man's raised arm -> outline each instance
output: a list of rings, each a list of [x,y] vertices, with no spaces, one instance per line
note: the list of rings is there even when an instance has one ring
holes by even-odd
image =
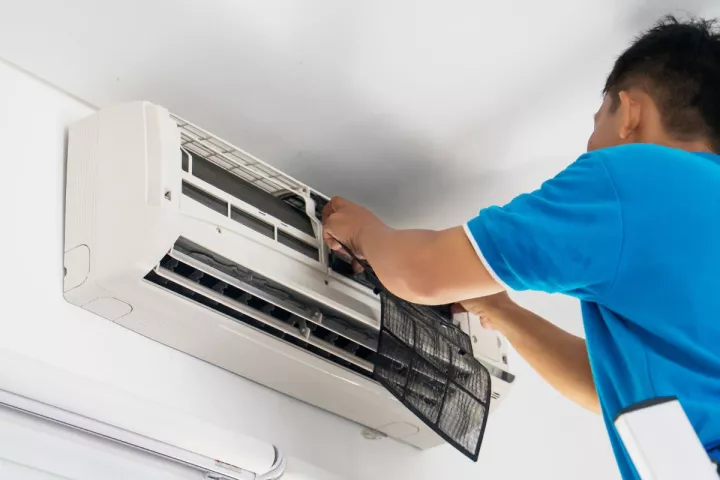
[[[368,210],[341,198],[334,198],[326,207],[324,214],[324,237],[331,249],[340,250],[344,244],[356,255],[367,260],[385,287],[401,298],[416,303],[434,305],[454,303],[467,299],[494,294],[504,290],[490,274],[478,256],[462,227],[439,231],[425,230],[397,230],[387,226]]]

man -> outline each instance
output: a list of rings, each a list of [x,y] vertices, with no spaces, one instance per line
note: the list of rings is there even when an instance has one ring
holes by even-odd
[[[587,153],[537,191],[517,197],[505,207],[487,207],[465,225],[443,231],[392,230],[369,211],[340,198],[333,199],[324,212],[325,241],[335,250],[343,244],[368,261],[388,289],[408,301],[426,304],[459,303],[505,335],[521,355],[555,388],[582,406],[603,414],[621,473],[625,479],[639,478],[612,424],[621,408],[657,396],[677,396],[711,457],[720,461],[720,155],[720,33],[713,21],[697,20],[682,22],[669,17],[641,36],[620,56],[606,82],[604,100],[597,114]],[[562,293],[580,299],[587,342],[510,302],[506,289]]]

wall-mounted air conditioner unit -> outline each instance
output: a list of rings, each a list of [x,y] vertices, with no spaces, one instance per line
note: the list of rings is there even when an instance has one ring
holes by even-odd
[[[436,446],[444,441],[373,379],[380,317],[379,300],[370,287],[354,276],[351,264],[328,251],[322,243],[320,213],[327,197],[196,126],[153,104],[137,102],[104,109],[70,127],[67,165],[64,297],[70,302],[150,338],[419,448]],[[464,314],[453,319],[473,338],[475,356],[485,364],[493,377],[491,411],[502,399],[514,378],[508,371],[504,339],[494,332],[483,330],[477,318]]]

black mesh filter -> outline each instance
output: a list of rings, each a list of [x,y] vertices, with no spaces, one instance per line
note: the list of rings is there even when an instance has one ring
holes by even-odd
[[[384,387],[441,437],[472,460],[477,461],[489,411],[491,388],[491,378],[487,369],[473,357],[470,337],[440,314],[442,309],[414,304],[396,297],[383,287],[368,264],[355,258],[364,268],[368,280],[375,285],[381,299],[381,326],[377,356],[375,361],[374,376]]]
[[[488,414],[491,389],[491,378],[486,368],[473,357],[470,338],[458,328],[448,323],[432,309],[404,301],[383,290],[380,294],[381,300],[381,330],[374,372],[375,378],[419,418],[449,443],[473,460],[477,460]]]

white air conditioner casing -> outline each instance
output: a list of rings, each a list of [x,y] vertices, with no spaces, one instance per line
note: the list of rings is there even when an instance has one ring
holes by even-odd
[[[372,378],[372,351],[379,329],[380,305],[372,290],[329,267],[328,252],[321,239],[321,224],[315,213],[328,198],[228,143],[148,102],[133,102],[101,110],[70,127],[67,162],[64,295],[68,301],[152,339],[416,447],[425,449],[445,442]],[[482,329],[477,318],[463,314],[454,318],[473,340],[475,356],[487,366],[492,376],[492,412],[515,379],[508,371],[505,340],[497,333]],[[291,198],[295,208],[291,222],[248,200],[249,183],[275,198]],[[243,182],[243,190],[235,190],[233,182]]]

